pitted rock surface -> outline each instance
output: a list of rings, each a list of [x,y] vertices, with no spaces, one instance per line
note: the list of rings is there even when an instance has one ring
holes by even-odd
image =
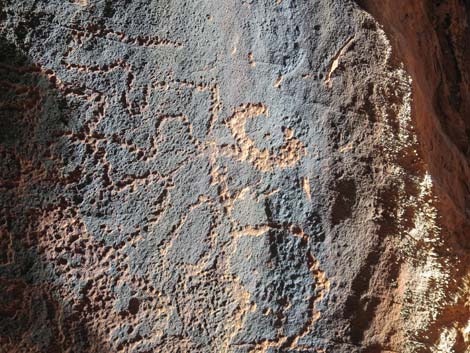
[[[5,0],[0,6],[0,159],[1,163],[0,276],[0,352],[230,352],[234,353],[369,352],[439,352],[428,347],[445,343],[442,335],[429,342],[427,334],[452,300],[448,283],[459,260],[445,239],[452,232],[441,224],[437,198],[412,117],[412,83],[405,67],[398,61],[380,24],[350,0],[112,1]]]

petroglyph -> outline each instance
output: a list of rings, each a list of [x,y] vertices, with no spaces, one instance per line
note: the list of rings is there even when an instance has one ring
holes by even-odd
[[[468,318],[459,317],[455,328],[434,328],[443,307],[453,310],[444,294],[449,285],[448,269],[453,263],[445,251],[432,179],[418,153],[419,145],[411,122],[411,90],[408,75],[390,64],[390,45],[374,21],[355,5],[326,0],[314,5],[292,1],[225,3],[216,2],[74,1],[35,2],[32,7],[27,0],[20,6],[9,0],[0,6],[0,195],[0,348],[10,353],[36,352],[113,353],[176,352],[272,353],[394,351],[413,353],[396,342],[415,340],[410,330],[436,331],[436,349],[444,349],[461,336],[468,342]],[[465,284],[454,299],[460,309],[469,300]],[[405,330],[400,314],[412,321]],[[333,78],[341,69],[341,80]]]
[[[252,164],[258,169],[265,172],[273,171],[276,167],[283,169],[291,167],[297,163],[306,153],[304,145],[294,135],[294,131],[286,127],[284,133],[284,145],[280,148],[278,153],[273,153],[265,149],[261,150],[257,148],[253,140],[246,134],[245,126],[248,120],[258,116],[263,116],[269,119],[269,115],[267,107],[261,103],[257,104],[249,104],[243,105],[235,110],[234,114],[230,117],[227,123],[233,135],[237,142],[235,149],[228,152],[230,155],[242,162],[248,162]]]
[[[354,36],[349,39],[346,42],[332,59],[329,69],[324,81],[327,87],[331,87],[332,83],[331,81],[333,73],[338,69],[340,62],[341,57],[345,55],[345,54],[349,49],[353,43],[354,41]]]

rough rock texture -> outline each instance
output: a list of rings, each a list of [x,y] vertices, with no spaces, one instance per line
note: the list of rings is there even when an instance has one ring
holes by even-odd
[[[5,0],[0,5],[0,353],[41,352],[220,352],[245,353],[470,352],[470,283],[467,234],[470,228],[469,91],[468,5],[463,1],[347,0],[121,1]]]

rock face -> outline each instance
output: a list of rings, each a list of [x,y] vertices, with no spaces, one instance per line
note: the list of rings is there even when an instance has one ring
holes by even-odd
[[[6,0],[0,3],[0,331],[0,353],[41,352],[220,352],[243,353],[470,352],[468,233],[470,229],[469,107],[469,6],[462,0],[447,1],[253,0],[219,1]]]

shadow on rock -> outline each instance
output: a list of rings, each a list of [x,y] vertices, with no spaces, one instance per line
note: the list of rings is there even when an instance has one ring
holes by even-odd
[[[55,156],[61,134],[67,124],[67,105],[61,92],[54,88],[57,82],[28,60],[15,45],[4,38],[0,39],[0,150],[0,352],[92,352],[97,347],[103,347],[88,329],[86,323],[78,319],[81,301],[80,288],[68,288],[59,275],[60,266],[70,266],[57,249],[58,244],[66,244],[69,237],[76,237],[77,230],[71,217],[60,217],[77,196],[76,192],[65,189],[60,165],[64,162]],[[77,302],[64,298],[64,294],[77,290]],[[74,250],[63,246],[66,253]]]

